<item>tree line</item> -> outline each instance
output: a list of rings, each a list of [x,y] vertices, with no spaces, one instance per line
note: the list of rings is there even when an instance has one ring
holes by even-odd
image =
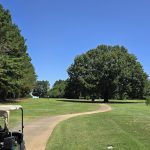
[[[101,45],[96,48],[88,51],[84,54],[78,56],[74,59],[74,63],[68,68],[68,73],[69,77],[66,81],[62,80],[56,81],[53,87],[47,91],[47,97],[62,98],[76,98],[74,99],[83,98],[92,99],[93,101],[97,98],[101,98],[104,99],[104,102],[108,102],[108,99],[141,99],[145,96],[150,94],[150,79],[149,81],[148,76],[144,71],[142,65],[138,61],[135,55],[129,53],[125,47],[121,46],[113,46]]]
[[[30,56],[28,55],[27,50],[27,46],[26,46],[24,37],[21,34],[21,32],[16,24],[13,23],[12,20],[11,16],[8,10],[5,10],[0,4],[0,99],[15,98],[24,97],[29,94],[34,85],[36,81],[36,76],[33,65],[32,65]]]
[[[0,99],[15,98],[25,97],[32,91],[35,96],[43,97],[66,98],[81,98],[92,99],[93,101],[97,98],[103,98],[106,103],[108,100],[113,98],[118,99],[125,99],[129,98],[134,99],[140,99],[147,95],[150,95],[150,81],[147,74],[145,73],[141,64],[137,59],[135,55],[129,53],[125,47],[121,46],[115,46],[101,45],[93,49],[92,49],[81,55],[76,56],[73,63],[67,70],[69,76],[67,80],[57,80],[50,90],[50,85],[48,81],[36,81],[36,74],[29,55],[27,52],[27,46],[24,38],[21,34],[21,32],[16,24],[13,23],[11,16],[8,10],[5,10],[0,4]]]

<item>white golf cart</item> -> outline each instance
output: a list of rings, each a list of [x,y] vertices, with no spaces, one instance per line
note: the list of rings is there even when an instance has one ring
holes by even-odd
[[[23,111],[22,106],[18,105],[0,105],[0,150],[25,150],[25,146],[23,138]],[[21,124],[21,129],[17,131],[15,131],[15,128],[12,132],[9,128],[9,123],[10,111],[16,111],[14,110],[18,110],[22,111],[20,112],[21,118],[20,116]]]

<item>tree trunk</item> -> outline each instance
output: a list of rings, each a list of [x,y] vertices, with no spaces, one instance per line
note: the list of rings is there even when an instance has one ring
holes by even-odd
[[[93,96],[92,101],[94,104],[95,99]]]
[[[109,102],[107,97],[104,98],[104,103],[108,103]]]

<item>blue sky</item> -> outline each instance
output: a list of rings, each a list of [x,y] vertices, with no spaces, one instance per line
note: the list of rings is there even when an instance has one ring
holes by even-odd
[[[83,53],[92,48],[94,48],[101,44],[114,45],[123,45],[130,51],[128,52],[135,54],[140,62],[141,62],[146,73],[150,75],[150,45],[149,47],[150,41],[150,1],[148,0],[0,0],[0,2],[4,8],[10,10],[14,23],[18,25],[23,36],[27,39],[26,43],[28,47],[28,52],[32,59],[32,62],[35,68],[39,80],[48,80],[51,85],[57,80],[61,79],[65,79],[68,77],[66,69],[73,63],[75,56]]]

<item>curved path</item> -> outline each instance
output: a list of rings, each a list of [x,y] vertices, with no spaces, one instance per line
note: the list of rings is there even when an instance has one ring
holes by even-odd
[[[56,126],[56,125],[62,121],[76,116],[83,115],[92,114],[102,112],[110,111],[111,109],[111,107],[105,104],[100,104],[100,108],[96,111],[87,112],[72,114],[63,115],[47,117],[40,119],[37,120],[29,123],[30,124],[25,125],[24,134],[25,138],[25,142],[26,148],[28,150],[45,150],[46,144],[53,130]]]

